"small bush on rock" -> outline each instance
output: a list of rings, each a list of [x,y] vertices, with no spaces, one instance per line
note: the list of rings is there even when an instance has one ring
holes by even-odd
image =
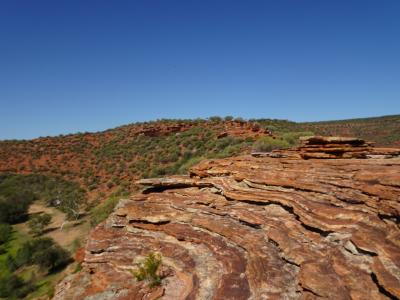
[[[147,256],[144,261],[141,262],[139,267],[138,270],[132,272],[135,277],[138,281],[142,281],[144,280],[148,281],[151,287],[157,286],[161,284],[162,277],[157,272],[162,262],[162,258],[160,254],[152,252],[147,255]]]

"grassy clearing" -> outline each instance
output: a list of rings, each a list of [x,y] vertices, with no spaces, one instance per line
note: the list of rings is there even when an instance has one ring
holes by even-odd
[[[71,251],[77,250],[72,247],[75,240],[79,240],[83,241],[90,230],[89,216],[84,216],[77,221],[67,221],[65,213],[53,207],[47,207],[44,201],[36,201],[29,207],[29,215],[35,214],[46,213],[52,215],[52,221],[46,228],[44,232],[41,236],[44,237],[50,237],[61,246]],[[26,221],[15,225],[14,226],[20,233],[29,236],[30,230]]]

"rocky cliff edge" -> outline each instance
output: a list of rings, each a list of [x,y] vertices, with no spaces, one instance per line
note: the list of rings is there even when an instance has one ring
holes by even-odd
[[[299,149],[225,159],[204,161],[192,169],[190,175],[141,180],[141,184],[147,187],[142,193],[121,201],[111,216],[92,231],[87,243],[81,271],[66,278],[56,289],[55,299],[311,299],[400,299],[400,150],[377,149],[362,141],[323,140],[319,139],[306,139]],[[131,272],[138,267],[138,262],[150,252],[158,252],[163,256],[160,271],[164,277],[160,286],[152,287],[145,281],[137,281]]]

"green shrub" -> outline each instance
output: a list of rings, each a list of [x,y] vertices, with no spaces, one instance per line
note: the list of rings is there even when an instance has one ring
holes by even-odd
[[[12,272],[16,270],[18,266],[17,266],[15,261],[11,255],[9,253],[6,258],[5,265],[6,263],[6,266],[10,272]]]
[[[275,139],[271,137],[263,137],[259,139],[253,144],[253,151],[258,152],[267,152],[271,151],[275,149],[282,149],[289,148],[290,144],[286,141],[281,139]]]
[[[281,135],[281,138],[286,141],[292,146],[298,145],[299,141],[299,138],[305,136],[311,136],[315,133],[308,131],[305,132],[291,132],[285,133]]]
[[[192,157],[184,163],[179,167],[178,172],[180,174],[186,174],[189,169],[190,168],[195,165],[197,164],[205,158],[201,157]]]
[[[218,116],[212,116],[208,118],[211,122],[217,123],[222,122],[222,118]]]
[[[75,253],[80,247],[81,249],[82,244],[80,239],[79,238],[75,238],[72,243],[71,248],[72,252]]]
[[[132,273],[138,281],[142,281],[144,280],[148,281],[151,287],[153,287],[161,284],[162,277],[157,272],[162,262],[162,258],[160,254],[151,252],[147,256],[140,264],[138,270],[134,271],[132,271]]]
[[[12,231],[12,227],[9,224],[5,223],[0,223],[0,244],[6,243],[9,239],[11,235]]]
[[[214,154],[209,156],[211,158],[224,158],[233,156],[238,155],[241,151],[243,147],[243,145],[241,144],[236,144],[234,145],[229,145],[222,150]]]
[[[217,140],[216,143],[216,148],[218,151],[222,151],[223,150],[230,145],[237,144],[238,142],[238,140],[232,137],[230,137],[229,136]]]
[[[81,271],[82,269],[82,264],[80,263],[78,263],[75,268],[73,272],[71,273],[75,274]]]
[[[91,210],[90,215],[90,221],[92,226],[95,226],[105,220],[111,213],[115,207],[118,203],[121,197],[119,196],[111,196],[103,203],[97,206]]]

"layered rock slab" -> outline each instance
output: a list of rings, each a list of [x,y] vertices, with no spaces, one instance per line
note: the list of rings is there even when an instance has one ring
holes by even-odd
[[[400,292],[400,159],[303,159],[242,156],[235,158],[205,161],[193,168],[190,176],[178,176],[162,179],[147,179],[139,182],[147,187],[143,193],[122,201],[110,217],[92,231],[86,248],[82,271],[67,278],[57,287],[55,299],[318,299],[399,299]],[[152,288],[145,282],[137,282],[131,272],[148,252],[159,252],[163,258],[162,269],[166,275],[161,286]]]
[[[304,137],[300,137],[300,146],[296,148],[281,150],[283,149],[274,150],[271,152],[261,152],[251,153],[255,157],[289,158],[306,159],[333,159],[372,158],[395,158],[400,157],[400,149],[396,148],[375,148],[373,143],[364,141],[363,139],[348,137],[335,137],[313,136],[308,136]]]

